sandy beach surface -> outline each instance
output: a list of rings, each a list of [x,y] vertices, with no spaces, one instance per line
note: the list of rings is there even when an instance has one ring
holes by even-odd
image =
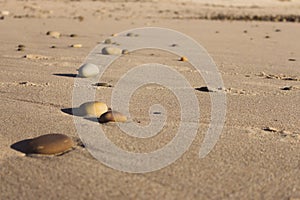
[[[300,199],[300,32],[300,0],[231,1],[220,0],[208,1],[114,1],[66,0],[62,1],[38,0],[19,1],[13,0],[0,0],[0,67],[1,71],[0,78],[1,119],[0,134],[0,199],[295,199]],[[199,150],[209,125],[211,104],[209,92],[195,90],[201,112],[201,116],[197,136],[188,150],[175,162],[160,170],[147,173],[127,173],[108,167],[93,157],[85,147],[79,144],[71,151],[59,156],[28,156],[11,148],[12,143],[50,133],[59,133],[67,135],[79,143],[79,139],[72,115],[61,111],[72,106],[72,94],[78,68],[96,45],[113,34],[134,28],[150,26],[169,28],[181,32],[193,38],[206,49],[217,65],[224,82],[227,101],[226,119],[222,133],[215,147],[206,157],[199,159]],[[101,125],[109,139],[122,149],[133,152],[149,152],[163,147],[175,136],[180,120],[180,106],[173,93],[153,85],[148,85],[137,90],[132,97],[130,105],[131,123],[139,123],[146,126],[149,122],[149,108],[156,103],[161,103],[168,112],[166,125],[160,134],[152,138],[142,139],[126,136],[115,124]],[[178,56],[159,50],[143,50],[123,56],[112,64],[101,78],[100,82],[107,82],[114,86],[126,71],[139,64],[156,62],[171,66],[185,76],[193,88],[206,87],[205,82],[189,63],[178,61]],[[96,93],[96,99],[110,105],[111,93],[114,87],[91,87]],[[46,34],[49,30],[62,33],[58,39]],[[72,48],[73,44],[81,44],[82,48]]]

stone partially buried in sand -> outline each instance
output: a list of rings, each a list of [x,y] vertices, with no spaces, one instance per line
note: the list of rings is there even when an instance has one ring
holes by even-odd
[[[115,47],[104,47],[102,50],[102,54],[107,55],[121,55],[122,53],[122,49]]]
[[[99,117],[98,120],[100,123],[115,122],[125,122],[127,121],[127,117],[122,114],[122,113],[115,111],[110,111],[106,112]]]
[[[80,105],[79,109],[80,115],[85,116],[89,116],[98,117],[102,115],[104,113],[108,111],[108,106],[104,103],[97,101],[93,101],[91,102],[87,102]]]
[[[74,143],[72,139],[66,135],[62,134],[47,134],[32,139],[28,139],[20,141],[11,145],[11,148],[26,154],[35,154],[54,155],[58,155],[63,153],[73,148],[74,147]]]
[[[83,78],[86,78],[93,77],[97,75],[98,75],[99,71],[99,70],[98,66],[94,65],[96,64],[86,63],[82,65],[78,70],[78,75]]]

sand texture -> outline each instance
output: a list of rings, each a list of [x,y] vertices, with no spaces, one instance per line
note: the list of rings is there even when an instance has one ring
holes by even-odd
[[[0,145],[0,199],[300,199],[300,32],[300,4],[298,0],[284,1],[271,0],[259,1],[202,1],[198,2],[180,1],[96,1],[87,0],[71,1],[30,0],[26,1],[8,0],[0,0],[0,90],[1,108]],[[91,156],[80,140],[70,110],[72,106],[72,94],[78,69],[92,49],[99,43],[112,35],[125,30],[147,26],[156,26],[177,30],[193,38],[207,50],[217,65],[224,82],[227,101],[227,111],[225,124],[221,135],[214,149],[203,160],[198,157],[200,147],[210,122],[210,97],[204,81],[188,62],[179,61],[180,57],[160,50],[143,50],[124,55],[110,66],[98,82],[89,88],[96,91],[96,100],[110,105],[111,92],[121,76],[133,66],[145,63],[157,62],[171,66],[185,76],[195,90],[201,112],[201,116],[197,135],[188,151],[174,163],[160,170],[148,173],[134,174],[119,171],[108,167]],[[126,136],[114,123],[100,124],[109,139],[122,149],[134,152],[149,152],[163,147],[175,136],[180,120],[180,106],[173,93],[156,85],[148,85],[137,90],[131,98],[129,123],[149,124],[149,107],[159,102],[164,106],[168,114],[165,128],[156,137],[141,139]],[[77,145],[74,149],[58,156],[26,155],[13,149],[11,145],[19,141],[51,133],[64,134],[72,138]]]

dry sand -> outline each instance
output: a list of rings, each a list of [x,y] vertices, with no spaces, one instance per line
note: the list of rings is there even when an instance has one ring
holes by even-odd
[[[155,2],[151,1],[138,2],[112,1],[16,1],[0,0],[0,10],[11,12],[0,19],[0,69],[1,120],[0,137],[0,199],[295,199],[300,198],[300,60],[300,23],[259,21],[201,20],[204,16],[217,16],[221,13],[227,16],[269,16],[273,15],[298,17],[300,13],[299,1],[278,1],[274,0],[258,1],[252,4],[241,1],[203,1],[196,3]],[[158,171],[142,174],[133,174],[122,172],[109,168],[92,157],[85,148],[78,146],[72,151],[61,156],[26,156],[12,149],[10,145],[18,141],[50,133],[61,133],[78,139],[72,116],[60,110],[72,107],[72,93],[76,70],[88,54],[98,43],[114,33],[142,26],[156,26],[174,29],[190,36],[204,46],[217,64],[222,75],[226,89],[227,103],[227,111],[226,122],[221,136],[215,148],[204,159],[198,159],[198,152],[208,126],[210,117],[210,104],[208,92],[195,91],[200,104],[201,114],[201,122],[197,136],[190,148],[181,158],[171,165]],[[178,125],[180,112],[177,102],[172,93],[150,86],[139,90],[133,96],[131,109],[133,121],[139,121],[143,124],[148,124],[148,107],[157,102],[162,102],[169,114],[167,125],[162,134],[148,140],[129,138],[113,125],[103,126],[109,138],[122,148],[136,152],[151,151],[163,146],[173,137]],[[206,86],[200,76],[191,70],[189,64],[177,61],[177,57],[160,51],[142,51],[124,57],[112,65],[101,81],[114,85],[128,67],[145,62],[160,62],[171,65],[185,76],[194,88]],[[98,100],[109,102],[112,88],[98,88],[97,93]],[[46,35],[46,31],[58,31],[63,35],[57,39]],[[71,44],[82,44],[82,48],[70,48]],[[281,90],[286,86],[294,86],[289,90]],[[20,44],[26,46],[17,51]],[[74,33],[78,37],[68,37]],[[32,54],[39,56],[23,57]]]

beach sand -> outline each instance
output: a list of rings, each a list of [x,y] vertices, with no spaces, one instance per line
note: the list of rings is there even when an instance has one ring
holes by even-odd
[[[228,1],[174,2],[160,1],[92,1],[88,0],[74,1],[15,1],[1,0],[0,5],[1,16],[0,25],[0,70],[1,125],[0,132],[0,199],[300,199],[300,37],[300,27],[298,22],[278,22],[298,20],[300,12],[299,1],[257,1],[252,4],[237,1],[233,4]],[[217,65],[224,82],[227,101],[226,120],[222,133],[215,147],[205,158],[199,159],[199,150],[210,122],[210,103],[209,93],[195,90],[201,112],[200,124],[197,135],[190,148],[175,162],[160,170],[147,173],[135,174],[119,171],[108,167],[90,155],[87,149],[79,145],[73,150],[60,156],[27,156],[9,147],[15,142],[51,133],[59,133],[67,135],[78,141],[79,137],[72,116],[61,111],[72,106],[72,95],[76,71],[85,60],[90,51],[100,42],[114,34],[125,30],[147,26],[154,26],[173,29],[181,32],[193,38],[206,49]],[[102,125],[108,138],[123,149],[134,152],[148,152],[162,147],[174,137],[180,118],[180,108],[175,96],[169,91],[149,86],[140,89],[134,94],[130,105],[131,120],[146,125],[149,121],[148,110],[153,103],[161,102],[168,112],[167,126],[160,135],[147,139],[139,139],[126,136],[115,124]],[[186,62],[180,62],[176,56],[163,51],[147,50],[124,56],[114,63],[100,80],[114,86],[123,74],[132,66],[144,63],[159,62],[172,66],[188,79],[192,87],[197,88],[206,86],[200,75]],[[97,99],[110,105],[110,99],[113,88],[95,87]],[[59,38],[53,38],[45,33],[56,30],[62,34]],[[226,16],[224,20],[204,20],[210,16],[221,16]],[[250,20],[231,16],[254,16],[264,16]],[[82,44],[82,48],[71,48],[72,44]],[[276,18],[264,18],[271,15],[282,17]],[[76,33],[76,37],[69,36]]]

